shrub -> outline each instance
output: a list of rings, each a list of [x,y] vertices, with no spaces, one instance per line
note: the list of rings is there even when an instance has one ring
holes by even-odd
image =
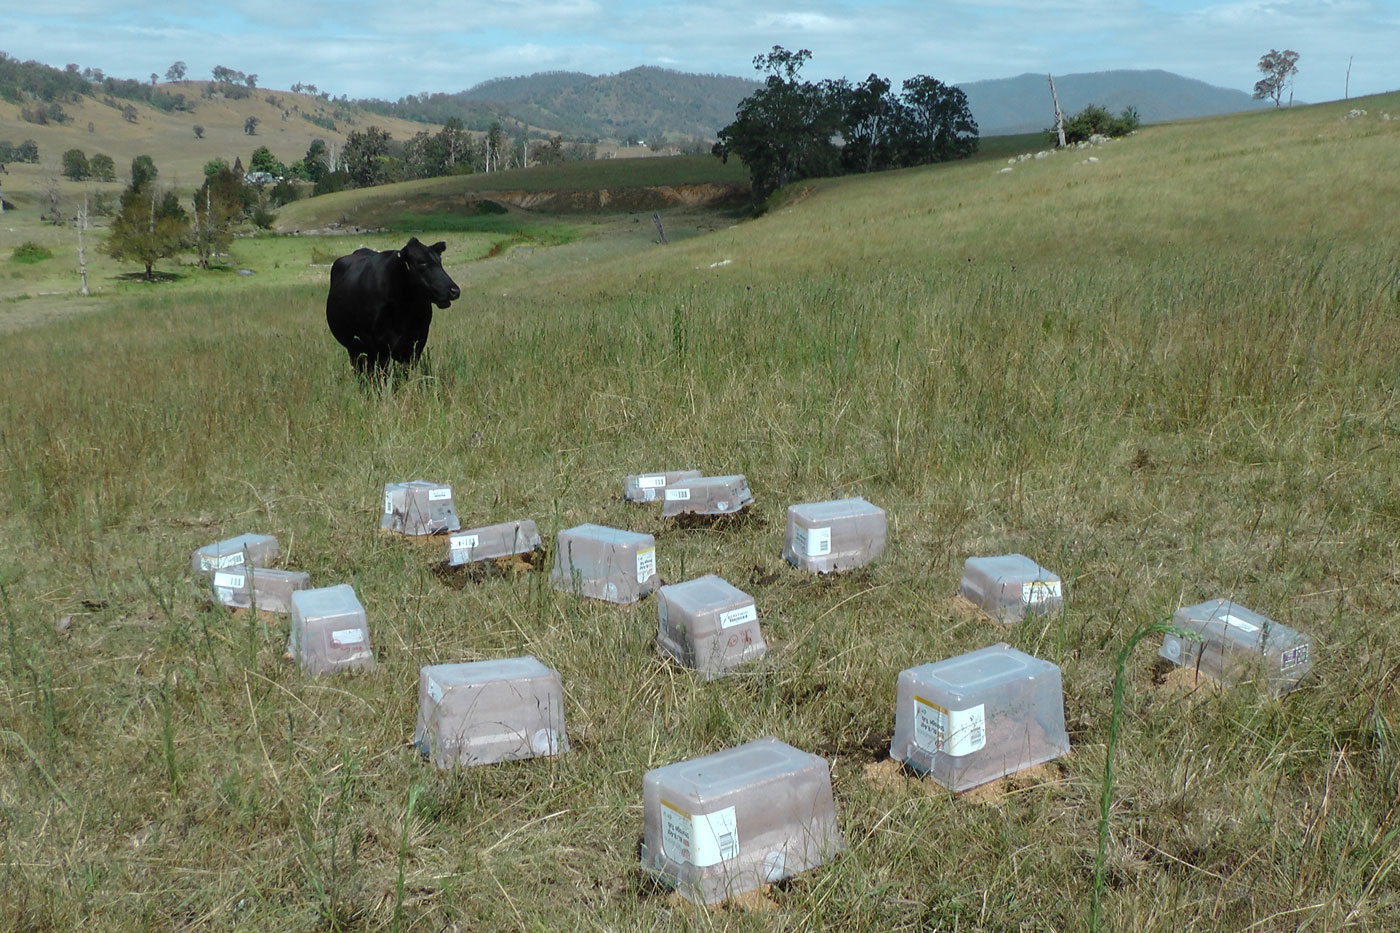
[[[11,261],[27,264],[37,263],[52,258],[53,254],[50,250],[43,246],[31,241],[27,241],[14,248],[11,257]]]
[[[1112,116],[1107,109],[1099,105],[1091,104],[1076,114],[1066,119],[1064,126],[1066,142],[1071,144],[1088,140],[1092,136],[1119,137],[1131,133],[1140,126],[1140,116],[1134,108],[1129,106],[1117,117]],[[1046,131],[1048,136],[1055,139],[1055,132],[1053,128]]]

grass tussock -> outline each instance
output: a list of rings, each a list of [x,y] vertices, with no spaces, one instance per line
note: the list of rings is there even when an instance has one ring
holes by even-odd
[[[1224,594],[1315,637],[1314,679],[1281,700],[1248,686],[1183,696],[1163,690],[1149,640],[1127,660],[1105,850],[1103,920],[1113,930],[1385,929],[1400,908],[1400,655],[1390,631],[1400,574],[1400,286],[1393,161],[1400,125],[1373,117],[1350,120],[1340,105],[1155,128],[1102,148],[1096,165],[1065,153],[1000,174],[987,162],[812,184],[758,220],[662,247],[610,234],[455,270],[465,298],[436,317],[426,363],[387,391],[360,385],[323,325],[324,282],[270,274],[133,292],[95,313],[5,335],[0,408],[0,929],[325,929],[1080,929],[1089,921],[1116,659],[1132,634],[1186,603]],[[504,574],[451,587],[432,572],[442,553],[380,533],[376,518],[382,483],[420,477],[451,482],[464,526],[533,517],[545,536],[583,521],[653,531],[658,515],[616,497],[624,473],[687,467],[748,475],[754,519],[730,528],[672,528],[658,538],[659,572],[670,582],[713,571],[756,596],[770,654],[733,677],[706,683],[655,656],[655,604],[618,608],[554,593],[543,573]],[[769,734],[830,758],[846,854],[776,888],[764,913],[679,907],[637,870],[642,772]],[[1073,752],[1044,778],[982,805],[865,772],[892,732],[896,672],[1000,640],[1061,665]],[[420,665],[531,653],[562,672],[572,751],[554,758],[437,774],[410,747]],[[278,535],[285,565],[310,572],[314,584],[352,583],[368,610],[378,672],[306,681],[283,658],[285,622],[217,610],[187,568],[191,549],[246,530]],[[862,494],[889,513],[887,557],[861,572],[818,580],[779,559],[788,503]],[[1014,551],[1031,555],[1068,581],[1064,615],[1000,628],[966,613],[952,598],[965,557]],[[306,241],[266,239],[263,269],[308,263]]]

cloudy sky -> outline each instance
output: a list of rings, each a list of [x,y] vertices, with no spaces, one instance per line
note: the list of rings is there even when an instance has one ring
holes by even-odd
[[[17,58],[98,68],[111,75],[144,79],[184,60],[191,78],[207,78],[216,64],[258,75],[259,87],[282,89],[303,81],[335,95],[394,99],[410,93],[463,90],[489,78],[552,70],[611,73],[646,64],[686,71],[753,76],[752,58],[774,45],[813,51],[805,78],[862,77],[873,72],[897,81],[919,73],[956,83],[1043,71],[1062,74],[1123,68],[1159,68],[1227,87],[1252,91],[1259,56],[1273,47],[1300,52],[1295,94],[1302,101],[1342,98],[1349,59],[1351,96],[1400,89],[1400,0],[786,0],[494,0],[487,2],[324,0],[244,0],[207,4],[143,0],[49,0],[34,8],[15,0],[3,16],[0,49]]]

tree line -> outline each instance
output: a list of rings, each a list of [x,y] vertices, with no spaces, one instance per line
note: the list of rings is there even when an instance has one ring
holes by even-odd
[[[754,57],[754,68],[767,75],[761,88],[741,101],[734,121],[720,130],[712,153],[724,160],[735,156],[749,169],[754,200],[759,201],[791,182],[805,178],[884,170],[965,158],[978,149],[978,129],[962,90],[922,74],[903,81],[900,94],[894,92],[890,81],[874,74],[858,84],[842,78],[811,83],[800,79],[800,71],[812,55],[809,50],[790,51],[775,45],[770,52]]]

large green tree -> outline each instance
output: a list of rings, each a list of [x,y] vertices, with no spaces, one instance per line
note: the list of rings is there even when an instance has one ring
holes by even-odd
[[[393,181],[393,167],[390,157],[391,134],[374,126],[369,126],[365,131],[351,131],[346,140],[343,152],[345,168],[356,187],[367,187]]]
[[[768,73],[763,86],[741,102],[734,121],[719,131],[713,153],[726,162],[731,155],[741,160],[750,171],[753,196],[758,202],[793,180],[831,173],[839,161],[839,152],[833,141],[840,128],[840,113],[829,87],[799,81],[800,70],[812,55],[807,49],[792,52],[775,45],[770,52],[754,58],[755,70]]]
[[[192,238],[199,265],[206,270],[215,254],[227,250],[232,241],[234,230],[245,216],[245,187],[241,178],[225,163],[206,173],[205,183],[193,197],[194,215]]]
[[[154,167],[152,163],[152,177],[140,186],[133,184],[122,193],[118,213],[114,218],[106,244],[107,254],[120,261],[134,261],[144,264],[146,280],[152,280],[154,263],[184,250],[189,227],[189,220],[174,191],[158,192],[153,177]],[[149,157],[140,156],[133,163],[133,178],[138,175],[136,162]]]
[[[87,179],[90,175],[90,167],[88,159],[82,150],[74,148],[64,152],[62,156],[62,172],[69,179],[79,181]]]
[[[977,151],[979,139],[978,128],[964,92],[956,86],[949,86],[927,75],[919,75],[902,82],[903,100],[909,120],[907,140],[912,149],[908,161],[914,164],[932,163],[968,157]]]

